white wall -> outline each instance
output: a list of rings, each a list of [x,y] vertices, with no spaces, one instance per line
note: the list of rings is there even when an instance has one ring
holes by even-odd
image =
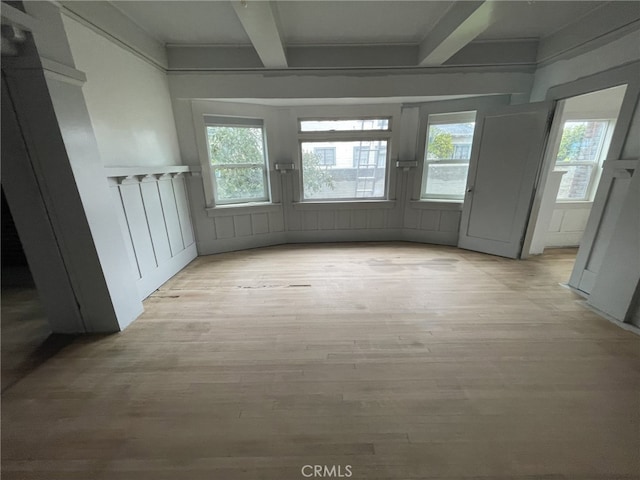
[[[601,47],[569,59],[557,61],[536,69],[530,98],[532,102],[544,100],[548,89],[554,86],[570,82],[586,76],[600,72],[638,60],[640,56],[638,49],[640,42],[640,31],[635,31],[615,41],[609,43]]]
[[[573,247],[578,246],[583,235],[592,206],[592,202],[579,202],[575,203],[557,203],[553,211],[546,238],[545,247]]]
[[[630,133],[627,137],[621,156],[621,159],[636,159],[640,158],[640,99],[636,105],[634,115],[630,127]]]
[[[68,37],[76,68],[84,72],[88,78],[83,90],[103,164],[109,166],[177,165],[181,164],[174,119],[166,74],[140,58],[110,41],[74,19],[63,16],[64,26]]]
[[[74,19],[63,15],[63,22],[76,68],[88,77],[82,91],[96,138],[101,163],[105,168],[102,172],[102,180],[110,185],[110,206],[118,220],[119,231],[124,241],[129,267],[126,271],[137,287],[137,298],[143,299],[190,262],[197,255],[183,172],[166,167],[182,165],[166,73]]]

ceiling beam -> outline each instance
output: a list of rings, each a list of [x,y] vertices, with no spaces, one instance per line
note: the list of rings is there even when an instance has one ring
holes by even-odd
[[[494,11],[495,3],[490,0],[485,1],[456,1],[433,29],[420,44],[418,62],[419,66],[437,66],[441,65],[483,32],[494,20]]]
[[[598,6],[580,17],[574,19],[575,21],[553,34],[542,39],[539,46],[537,59],[538,63],[548,62],[558,60],[568,54],[575,55],[608,43],[629,33],[640,30],[640,9],[637,2],[610,2]]]
[[[272,2],[262,1],[240,0],[233,0],[232,5],[238,17],[251,41],[265,68],[287,68],[287,61],[285,52],[273,7]]]

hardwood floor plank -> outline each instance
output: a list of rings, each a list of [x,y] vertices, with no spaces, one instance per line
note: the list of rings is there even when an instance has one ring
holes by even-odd
[[[581,298],[559,284],[568,278],[576,250],[554,250],[526,261],[514,261],[446,247],[401,243],[279,246],[198,258],[145,301],[145,313],[125,331],[116,335],[78,338],[2,393],[2,479],[30,480],[301,479],[303,465],[352,466],[352,478],[372,480],[614,480],[639,480],[640,464],[640,337],[600,318],[581,304]]]

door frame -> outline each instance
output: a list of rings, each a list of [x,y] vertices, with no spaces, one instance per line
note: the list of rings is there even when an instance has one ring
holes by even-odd
[[[546,99],[555,101],[595,92],[624,84],[627,86],[618,117],[611,140],[608,153],[604,161],[621,159],[623,149],[640,94],[640,77],[638,73],[640,69],[640,60],[626,65],[601,72],[566,83],[552,87],[547,92]]]
[[[525,259],[531,256],[530,252],[533,245],[536,234],[536,227],[539,227],[538,222],[542,208],[546,187],[551,176],[560,144],[564,112],[565,98],[555,102],[555,106],[552,120],[544,149],[543,157],[534,188],[534,195],[520,255],[520,259]]]
[[[566,99],[626,84],[626,88],[607,154],[604,161],[621,159],[625,142],[630,129],[633,117],[640,94],[640,78],[638,74],[640,67],[640,60],[629,64],[614,68],[549,88],[546,95],[546,100],[556,101],[560,109]],[[536,207],[541,203],[547,178],[552,170],[552,163],[549,149],[553,147],[554,135],[554,129],[559,117],[556,115],[545,151],[544,163],[536,184],[533,207],[525,235],[525,242],[521,257],[523,259],[528,257],[528,250],[532,241],[537,221],[537,214]],[[589,220],[594,213],[593,208]]]

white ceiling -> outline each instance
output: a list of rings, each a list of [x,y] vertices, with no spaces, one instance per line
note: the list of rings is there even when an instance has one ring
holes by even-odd
[[[277,21],[285,45],[406,44],[418,44],[434,27],[455,1],[411,1],[380,0],[376,1],[331,1],[310,0],[306,1],[273,1]],[[116,1],[110,2],[152,36],[166,44],[250,45],[251,43],[230,2],[225,0],[207,1]],[[544,38],[575,21],[581,16],[607,2],[593,1],[498,1],[495,12],[500,21],[489,26],[477,39],[487,39]]]
[[[208,44],[231,45],[250,45],[251,43],[229,1],[113,1],[112,4],[154,38],[165,44]]]
[[[603,1],[541,1],[501,1],[498,5],[498,13],[503,20],[492,24],[476,38],[490,40],[509,38],[544,38],[560,30],[564,27],[576,21],[583,15],[607,3]]]
[[[281,1],[276,3],[285,44],[327,45],[346,44],[419,43],[448,9],[452,2],[430,1],[341,1]]]

